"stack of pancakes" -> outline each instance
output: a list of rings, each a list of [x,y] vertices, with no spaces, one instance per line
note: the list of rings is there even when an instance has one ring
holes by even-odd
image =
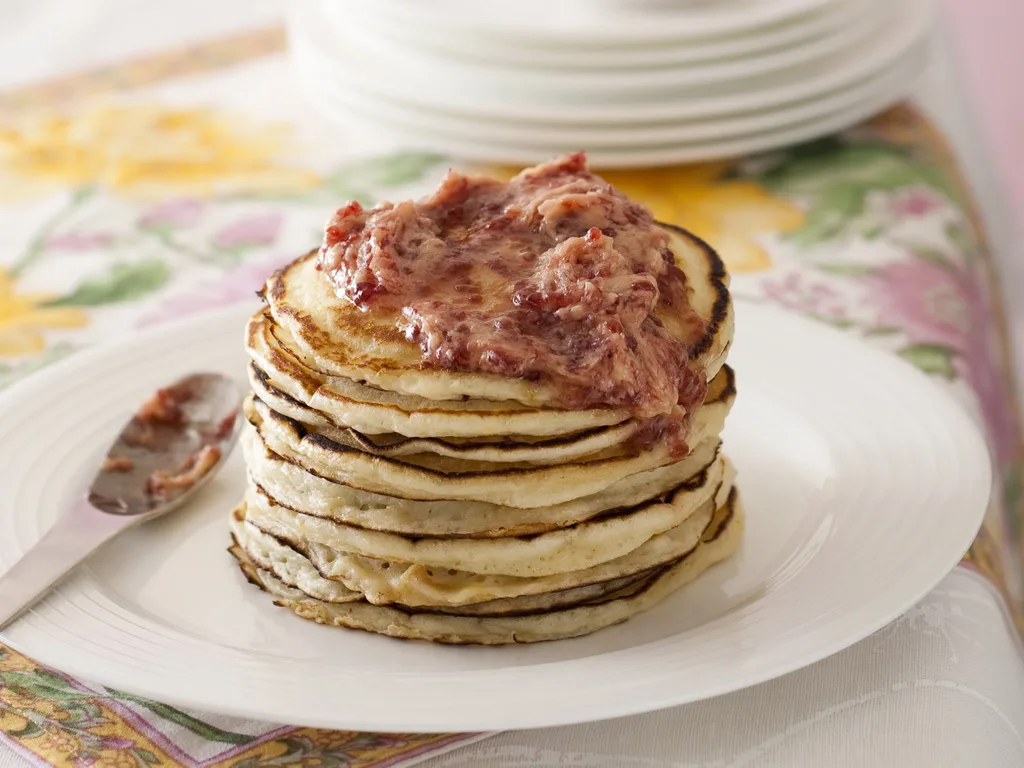
[[[689,418],[688,452],[681,456],[663,441],[641,440],[645,425],[620,408],[565,410],[551,406],[554,394],[535,382],[495,375],[423,367],[419,348],[398,332],[394,318],[361,311],[339,298],[316,264],[316,252],[303,256],[267,281],[266,306],[250,320],[247,336],[251,387],[243,445],[248,468],[248,494],[232,515],[233,552],[249,579],[302,617],[324,623],[437,642],[497,644],[540,641],[582,635],[621,621],[650,607],[737,549],[743,520],[729,462],[721,455],[719,436],[735,395],[733,373],[724,363],[732,332],[731,306],[722,263],[709,247],[681,230],[671,229],[671,249],[686,278],[690,304],[705,322],[699,338],[687,340],[692,362],[707,372],[706,400]]]

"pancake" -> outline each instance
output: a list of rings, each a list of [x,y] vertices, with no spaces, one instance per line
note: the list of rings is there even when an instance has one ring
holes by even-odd
[[[587,169],[583,154],[560,157],[503,182],[448,173],[434,192],[420,199],[366,208],[353,201],[336,210],[325,227],[322,244],[271,276],[261,292],[266,305],[251,317],[245,335],[250,387],[241,439],[247,467],[247,490],[230,520],[234,554],[248,578],[300,616],[324,624],[446,643],[506,644],[578,636],[621,621],[650,607],[737,549],[743,526],[733,467],[721,451],[720,434],[736,397],[735,375],[725,363],[734,330],[726,270],[712,248],[685,230],[658,224],[643,206],[629,200]]]
[[[432,608],[432,612],[462,616],[482,616],[493,617],[543,613],[591,603],[595,601],[618,593],[641,584],[653,574],[646,572],[642,574],[615,579],[606,582],[541,594],[491,600],[486,602],[463,605],[454,608],[441,606]],[[404,610],[410,606],[401,606]]]
[[[680,524],[716,493],[720,485],[733,471],[723,458],[717,458],[694,485],[681,487],[670,496],[632,510],[617,511],[568,527],[533,536],[490,538],[415,538],[359,528],[295,512],[278,504],[261,489],[250,488],[246,495],[246,518],[263,531],[288,541],[321,544],[332,549],[385,560],[406,561],[439,568],[471,571],[475,573],[533,577],[586,568],[621,556],[635,549],[652,537]]]
[[[735,552],[740,543],[743,527],[743,512],[739,500],[734,498],[734,503],[725,509],[727,519],[714,522],[697,547],[686,556],[619,591],[578,605],[551,610],[499,616],[462,615],[394,606],[374,605],[364,601],[333,603],[318,600],[283,582],[268,570],[258,567],[236,543],[231,549],[249,580],[275,597],[278,605],[289,608],[299,616],[319,623],[361,629],[400,638],[421,639],[442,643],[495,645],[545,641],[580,636],[621,622],[652,607],[717,563]]]
[[[250,370],[250,378],[257,392],[262,388],[260,371],[277,391],[317,411],[335,424],[350,427],[368,435],[392,433],[410,437],[467,437],[520,435],[552,437],[628,421],[629,413],[622,409],[559,410],[531,408],[515,401],[472,398],[434,401],[413,395],[388,391],[342,376],[325,374],[306,364],[294,346],[294,341],[286,332],[271,324],[268,312],[262,311],[251,318],[247,333],[247,350],[259,372]]]
[[[514,401],[537,409],[559,403],[559,390],[552,384],[481,373],[427,368],[423,366],[421,349],[397,329],[399,316],[386,312],[365,313],[337,296],[316,266],[317,251],[312,251],[269,278],[264,292],[272,319],[290,334],[298,350],[315,362],[315,367],[326,374],[368,384],[384,390],[439,401],[457,401],[466,398],[496,401]],[[692,358],[712,378],[720,368],[732,337],[733,315],[728,288],[728,277],[720,257],[705,243],[687,231],[668,225],[662,225],[670,235],[669,245],[677,265],[686,276],[688,303],[705,323],[695,339],[679,323],[679,317],[662,307],[658,315],[667,330],[686,343]],[[516,430],[506,430],[506,434],[516,434]]]
[[[265,532],[246,519],[247,508],[244,504],[236,509],[232,527],[236,541],[259,567],[273,571],[278,578],[316,598],[332,602],[345,601],[351,595],[364,596],[367,601],[376,604],[398,603],[408,606],[459,606],[487,601],[562,591],[639,575],[684,556],[693,549],[709,526],[718,509],[735,502],[734,490],[728,482],[721,484],[716,494],[679,525],[652,538],[628,554],[586,569],[532,578],[479,574],[451,569],[437,569],[417,564],[383,560],[342,552],[311,542],[296,546]],[[327,598],[332,589],[345,598]],[[314,593],[305,584],[321,584]]]
[[[521,509],[482,502],[447,500],[419,501],[366,492],[320,476],[297,457],[286,458],[269,450],[255,430],[244,430],[242,436],[250,483],[261,488],[281,505],[303,513],[371,530],[388,531],[412,536],[473,537],[485,538],[536,534],[569,526],[610,510],[635,507],[701,480],[701,474],[716,458],[719,445],[718,437],[706,439],[681,461],[628,477],[596,494],[555,505]]]
[[[338,443],[366,453],[394,458],[429,453],[454,459],[502,463],[556,464],[595,454],[626,443],[643,429],[643,423],[636,419],[549,437],[500,430],[503,425],[487,426],[463,421],[465,413],[446,413],[449,425],[441,430],[428,430],[433,437],[415,437],[406,433],[428,429],[428,425],[409,423],[417,412],[405,410],[424,404],[413,397],[389,396],[387,404],[365,400],[343,412],[319,410],[313,403],[323,404],[323,384],[301,384],[293,374],[290,380],[283,354],[260,356],[262,362],[277,360],[272,376],[257,362],[250,363],[249,378],[255,395],[274,411],[290,418]],[[720,403],[735,396],[735,375],[727,365],[709,383],[705,404]],[[250,322],[250,337],[269,321],[264,313],[258,313]],[[382,431],[387,424],[401,424],[402,433]],[[469,415],[478,420],[483,414],[476,412]],[[517,411],[524,416],[531,411]]]
[[[404,414],[396,413],[373,418],[370,407],[362,407],[359,414],[320,411],[294,397],[279,386],[280,376],[273,378],[255,363],[250,363],[248,370],[253,393],[275,411],[302,423],[340,443],[368,453],[395,457],[424,453],[483,461],[521,461],[539,464],[551,464],[590,454],[627,441],[642,429],[642,422],[636,419],[555,435],[508,434],[494,431],[490,426],[482,427],[485,434],[472,434],[482,428],[478,425],[472,425],[455,416],[458,426],[448,427],[445,431],[463,431],[467,434],[428,437],[407,435],[383,430],[385,424],[400,425],[406,431],[421,431],[422,425],[409,423]]]
[[[283,583],[302,592],[308,596],[326,603],[354,602],[363,598],[363,593],[347,589],[342,583],[324,578],[307,558],[292,548],[261,532],[249,523],[237,522],[233,527],[233,536],[236,544],[254,565],[272,574]],[[650,570],[637,574],[553,592],[496,599],[461,605],[454,608],[443,605],[433,606],[433,610],[444,613],[453,612],[463,615],[502,615],[513,613],[545,611],[585,602],[611,594],[638,582],[650,575]]]
[[[552,466],[468,461],[431,454],[404,456],[400,459],[368,453],[334,441],[319,432],[310,432],[301,423],[280,414],[258,399],[251,398],[245,404],[245,413],[250,425],[272,451],[287,458],[296,458],[319,475],[365,491],[420,500],[444,499],[480,501],[520,508],[526,508],[556,504],[600,492],[626,477],[671,463],[677,459],[668,445],[660,443],[638,453],[628,453],[612,449],[581,459]],[[701,406],[693,416],[691,434],[695,443],[720,432],[735,396],[729,395]]]

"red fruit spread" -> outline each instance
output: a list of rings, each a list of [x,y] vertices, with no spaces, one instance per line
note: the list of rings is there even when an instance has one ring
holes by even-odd
[[[555,386],[561,408],[624,407],[640,418],[657,420],[661,436],[703,400],[706,390],[705,373],[689,361],[686,342],[669,335],[654,310],[681,318],[694,339],[704,332],[704,323],[688,305],[685,275],[675,266],[667,235],[645,207],[630,200],[588,169],[582,152],[525,170],[507,182],[449,172],[434,193],[415,202],[383,203],[369,210],[353,202],[335,212],[327,227],[317,263],[339,295],[364,311],[395,311],[406,337],[421,348],[426,367],[512,376]]]

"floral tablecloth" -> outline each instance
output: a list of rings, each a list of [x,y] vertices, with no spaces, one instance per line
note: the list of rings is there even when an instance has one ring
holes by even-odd
[[[139,328],[249,298],[269,272],[315,242],[326,214],[343,199],[393,198],[423,190],[452,160],[416,153],[356,154],[290,94],[278,31],[268,29],[0,96],[0,389],[87,346]],[[607,173],[612,182],[651,206],[658,218],[690,228],[719,249],[733,273],[736,295],[783,306],[891,350],[954,391],[987,430],[999,480],[983,529],[963,564],[994,584],[1018,629],[1024,630],[1021,578],[1024,450],[993,260],[950,152],[931,124],[910,106],[901,106],[839,136],[742,161]],[[66,766],[367,766],[404,765],[480,739],[480,735],[363,734],[276,726],[181,710],[68,678],[0,645],[0,766],[25,762]],[[627,765],[632,759],[568,762],[564,752],[502,751],[487,740],[472,753],[452,752],[451,765]],[[913,611],[908,620],[945,634],[950,604],[936,597],[938,608]]]

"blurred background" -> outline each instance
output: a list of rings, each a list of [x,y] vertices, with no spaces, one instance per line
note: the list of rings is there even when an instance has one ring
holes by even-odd
[[[935,0],[936,21],[929,21],[927,58],[908,52],[902,61],[880,71],[889,78],[875,89],[875,102],[871,103],[871,89],[864,90],[865,98],[844,116],[839,113],[837,128],[890,101],[906,89],[952,139],[984,215],[1002,270],[1019,358],[1024,356],[1024,298],[1024,266],[1013,223],[1024,219],[1024,153],[1018,140],[1024,126],[1024,92],[1016,81],[1024,72],[1024,46],[1020,46],[1019,31],[1024,25],[1024,4],[1016,0]],[[6,0],[0,7],[0,91],[11,92],[77,72],[247,30],[284,29],[289,5],[282,0],[180,0],[140,4],[126,0],[95,0],[87,4],[66,0]],[[304,93],[330,78],[321,77],[325,66],[345,63],[317,61],[317,42],[331,46],[330,19],[315,19],[316,8],[327,5],[342,9],[346,3],[327,4],[311,2],[291,5],[292,16],[306,16],[293,24],[292,40],[296,58],[306,59],[292,71]],[[840,22],[831,32],[823,27],[819,35],[848,41],[878,41],[888,30],[858,29],[854,12],[842,20],[840,6],[875,5],[899,12],[915,6],[915,0],[879,3],[874,0],[845,0],[806,4],[815,13],[824,8]],[[503,59],[498,48],[471,51],[459,63],[457,46],[475,42],[465,37],[446,42],[433,64],[462,66],[465,72],[487,72],[487,65],[515,69],[517,53]],[[384,29],[377,42],[390,45],[403,39],[420,43],[429,36],[417,32],[423,20],[412,17]],[[562,134],[557,120],[538,129],[543,150],[532,152],[539,158],[549,154],[549,146],[570,148],[572,143],[557,141],[587,122],[566,126]],[[396,143],[408,143],[409,134],[425,136],[434,128],[406,119],[405,130],[396,131]],[[458,123],[465,115],[442,114],[439,131],[475,130],[471,122]],[[426,93],[423,98],[482,99],[481,93],[457,87],[446,93]],[[478,125],[506,139],[509,132],[499,116],[484,117]],[[559,69],[556,55],[553,65],[537,60],[531,74],[542,82]],[[492,160],[531,160],[531,152],[508,151],[507,142]],[[662,12],[673,4],[639,0],[632,6],[649,13]],[[589,6],[600,14],[630,7],[630,3],[594,2]],[[584,117],[603,106],[613,109],[612,94],[606,103],[576,105]],[[632,165],[665,159],[656,153],[623,158]],[[669,159],[700,159],[705,146],[699,145]],[[840,102],[853,103],[854,92],[848,87],[836,92]],[[314,29],[295,46],[295,25]],[[478,153],[486,159],[496,142],[481,141]],[[455,141],[444,135],[435,149],[448,150]],[[714,3],[681,3],[677,7],[714,8]],[[563,0],[552,7],[573,10],[575,0]],[[562,95],[555,89],[549,96],[559,109]],[[385,118],[403,120],[403,112],[392,109]],[[619,114],[630,114],[631,107],[624,101]],[[339,40],[334,41],[335,52],[348,47]],[[620,72],[631,78],[628,60]],[[477,3],[478,7],[498,8],[501,4]],[[815,67],[828,69],[829,64],[813,61]],[[685,54],[688,42],[674,47]],[[610,64],[594,76],[611,71]],[[313,100],[329,101],[313,93]],[[757,3],[746,2],[756,13]],[[497,61],[484,60],[493,53]]]

